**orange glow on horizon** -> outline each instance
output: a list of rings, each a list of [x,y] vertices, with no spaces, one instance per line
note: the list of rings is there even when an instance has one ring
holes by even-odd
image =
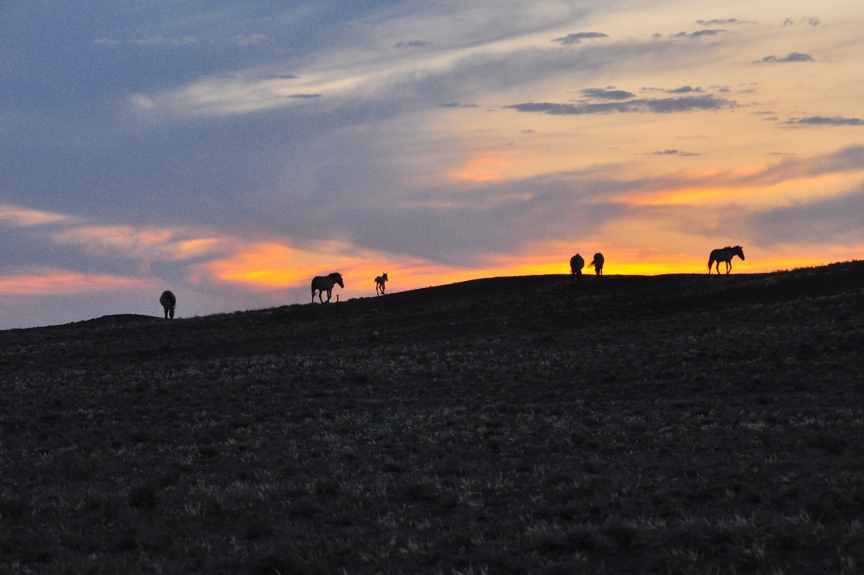
[[[204,264],[200,269],[204,276],[253,291],[270,292],[281,290],[307,288],[312,276],[339,270],[345,280],[345,290],[337,289],[343,300],[352,297],[369,296],[374,293],[374,277],[386,271],[391,279],[387,292],[396,292],[485,278],[536,275],[569,275],[569,259],[574,250],[560,242],[538,245],[513,256],[494,256],[480,261],[474,266],[462,267],[374,252],[347,252],[347,246],[339,243],[329,247],[342,252],[334,256],[321,251],[311,252],[298,250],[290,245],[276,242],[267,242],[243,247],[232,256]],[[612,275],[706,274],[709,249],[705,250],[704,257],[629,249],[619,250],[606,248],[602,250],[606,256],[605,274]],[[833,258],[788,255],[782,249],[766,260],[763,250],[745,248],[748,260],[733,260],[734,273],[760,273],[820,265],[835,261],[854,258],[860,251],[849,249],[829,251],[826,255]],[[595,250],[594,246],[586,243],[581,252],[587,263]],[[593,274],[593,269],[586,266],[582,273]]]

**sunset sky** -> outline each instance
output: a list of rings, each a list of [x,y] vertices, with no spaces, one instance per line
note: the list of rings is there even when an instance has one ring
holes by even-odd
[[[162,314],[157,299],[164,288],[177,293],[179,317],[308,301],[310,277],[341,270],[347,284],[341,298],[374,295],[373,277],[387,271],[394,291],[486,276],[567,272],[569,256],[604,251],[608,273],[704,272],[710,248],[741,243],[748,258],[735,271],[766,271],[864,257],[864,11],[860,0],[548,0],[86,0],[0,0],[0,235],[0,329],[58,323],[117,313]]]

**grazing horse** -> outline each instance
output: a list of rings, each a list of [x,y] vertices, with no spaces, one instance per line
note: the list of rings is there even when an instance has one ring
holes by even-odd
[[[376,290],[376,295],[383,295],[385,292],[386,283],[389,279],[386,272],[381,275],[382,276],[378,276],[374,279]]]
[[[605,261],[605,259],[602,253],[599,252],[594,254],[593,261],[588,265],[594,267],[596,275],[598,276],[602,275],[603,268]]]
[[[578,254],[577,254],[570,258],[570,262],[571,276],[575,276],[581,278],[583,268],[585,263],[583,258]]]
[[[739,256],[742,261],[746,259],[745,258],[742,247],[739,244],[739,246],[719,248],[711,251],[708,262],[708,273],[711,274],[712,268],[715,262],[718,275],[720,274],[720,263],[723,262],[726,266],[726,274],[730,274],[732,267],[732,260],[735,255]]]
[[[163,308],[165,319],[173,319],[175,314],[176,298],[174,294],[171,291],[167,290],[160,295],[159,301]]]
[[[344,289],[344,285],[342,277],[340,273],[332,273],[326,276],[318,276],[314,277],[311,283],[311,287],[312,303],[314,303],[315,293],[318,292],[319,302],[324,303],[328,303],[331,301],[333,286],[337,284]],[[328,294],[327,301],[324,302],[322,295],[324,291]]]

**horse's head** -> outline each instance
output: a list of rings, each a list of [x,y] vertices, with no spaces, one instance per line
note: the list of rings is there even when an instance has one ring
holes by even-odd
[[[383,272],[382,278],[385,282],[389,280],[388,275],[386,272],[384,274]]]
[[[741,258],[742,262],[745,258],[743,251],[743,248],[739,245],[738,245],[733,248],[733,255],[737,255]]]
[[[340,273],[333,273],[328,276],[332,279],[332,280],[342,288],[344,289],[344,286],[343,279]]]

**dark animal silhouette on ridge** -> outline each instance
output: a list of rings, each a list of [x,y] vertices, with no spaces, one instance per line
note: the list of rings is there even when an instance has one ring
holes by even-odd
[[[579,254],[575,254],[577,255],[572,256],[570,260],[571,277],[573,276],[581,278],[582,274],[582,270],[584,266],[584,259]]]
[[[173,319],[175,314],[176,298],[174,294],[171,291],[167,290],[160,295],[159,301],[163,308],[165,319]]]
[[[594,266],[596,275],[598,276],[602,275],[603,267],[605,263],[605,259],[602,253],[598,252],[593,255],[593,261],[588,266]]]
[[[344,289],[344,284],[341,274],[335,272],[325,276],[316,276],[312,279],[311,286],[312,303],[314,303],[316,290],[318,292],[319,302],[324,303],[329,303],[331,301],[333,286],[337,284]],[[327,292],[327,301],[324,302],[322,296],[323,292]]]
[[[389,279],[386,272],[381,275],[382,276],[378,276],[374,279],[376,286],[376,295],[384,295],[386,287],[386,283]]]
[[[745,258],[742,247],[739,245],[734,247],[728,246],[721,248],[715,249],[710,252],[708,263],[708,274],[711,275],[712,267],[716,261],[717,274],[720,275],[720,263],[723,262],[726,266],[726,272],[727,276],[731,272],[732,266],[732,260],[735,255],[739,256],[742,261],[746,259]]]

